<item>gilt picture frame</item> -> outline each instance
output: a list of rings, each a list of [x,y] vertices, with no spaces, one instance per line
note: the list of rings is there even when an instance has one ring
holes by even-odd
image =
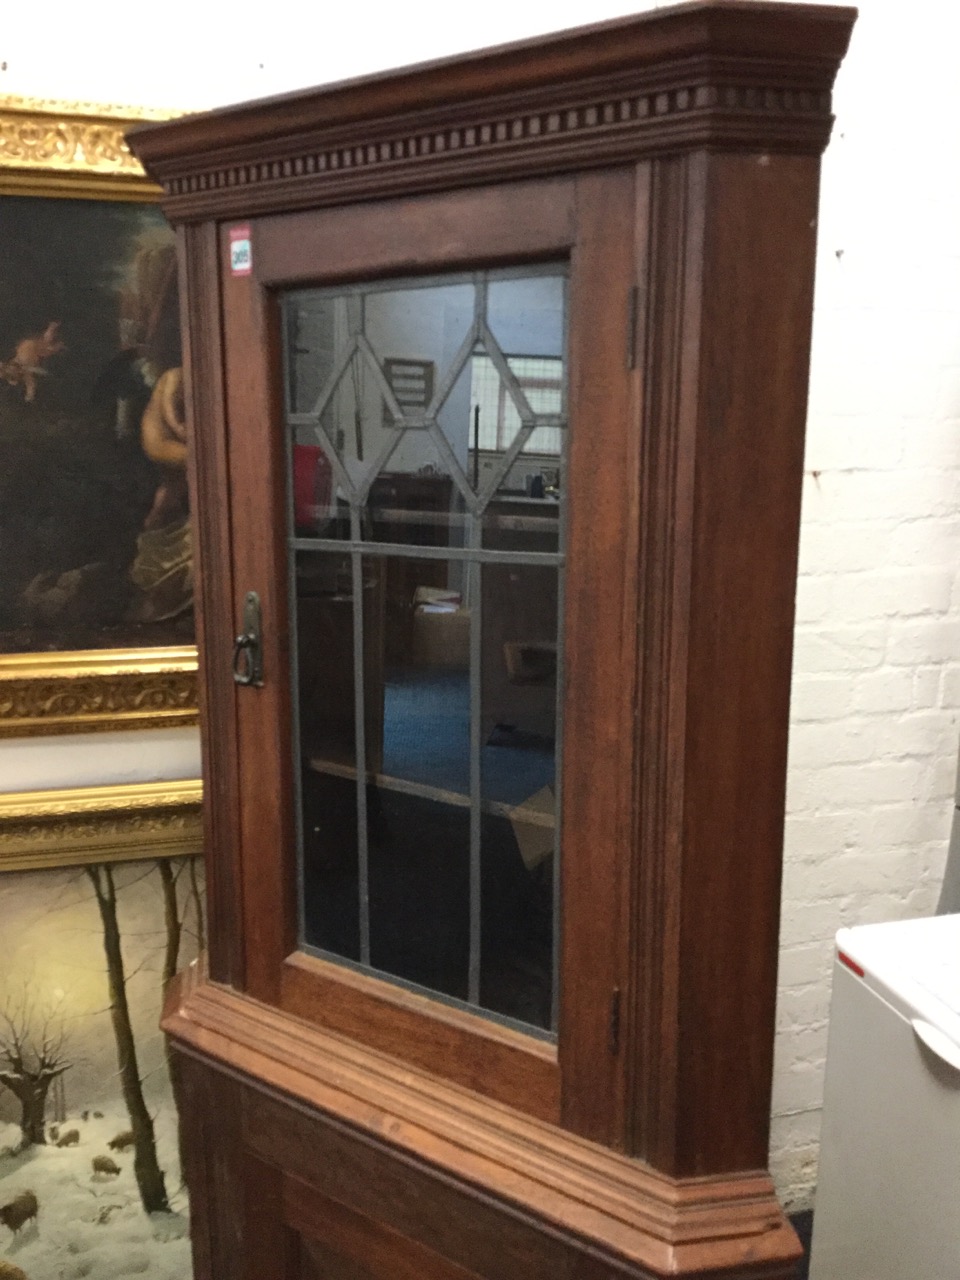
[[[129,459],[139,450],[139,419],[153,385],[167,376],[167,400],[172,403],[174,355],[148,366],[158,313],[166,314],[168,348],[177,327],[172,243],[161,242],[158,194],[123,141],[126,128],[140,120],[171,117],[172,112],[0,97],[0,207],[7,222],[2,249],[9,280],[31,295],[32,311],[12,304],[0,318],[0,393],[7,408],[8,436],[32,462],[16,492],[31,497],[43,488],[43,447],[56,465],[58,431],[65,435],[72,417],[90,419],[90,386],[100,386],[110,366],[147,368],[140,402],[123,403],[123,387],[107,384],[117,403],[102,410],[105,433],[126,413]],[[155,454],[153,470],[138,457],[132,483],[122,490],[103,441],[87,458],[78,435],[72,435],[69,458],[56,474],[59,490],[36,527],[70,545],[48,563],[49,547],[33,547],[29,511],[6,528],[6,541],[16,549],[1,562],[16,565],[19,579],[0,583],[0,738],[193,724],[197,715],[197,655],[184,604],[190,584],[189,522],[181,511],[182,538],[161,568],[133,564],[152,517],[157,524],[186,493],[182,460],[174,470]],[[97,528],[86,529],[74,488],[87,494],[87,507],[103,525],[124,530],[128,542],[108,556],[97,546]],[[86,322],[81,305],[68,296],[72,281],[99,280],[96,321]],[[157,605],[148,596],[164,573],[164,590],[180,594]],[[17,227],[49,229],[31,244],[17,236]],[[50,244],[67,245],[56,262],[37,261]],[[151,270],[173,286],[150,293]],[[52,278],[63,294],[52,301],[42,291]],[[108,505],[119,489],[123,500],[119,517]],[[61,261],[70,261],[70,272],[57,276]],[[109,475],[113,489],[95,486]]]
[[[180,1164],[177,1110],[170,1065],[158,1019],[172,975],[196,961],[205,946],[205,900],[200,813],[201,783],[196,779],[0,795],[0,934],[4,941],[4,962],[0,969],[0,1275],[36,1277],[133,1274],[152,1280],[190,1277],[189,1199]]]
[[[96,864],[191,857],[203,854],[201,779],[185,779],[0,794],[0,873],[64,869]]]

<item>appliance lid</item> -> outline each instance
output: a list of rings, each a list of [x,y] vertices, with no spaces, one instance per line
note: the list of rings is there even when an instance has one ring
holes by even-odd
[[[960,1066],[960,914],[841,929],[836,936],[837,959],[856,975],[864,984],[915,1026],[918,1034],[928,1044],[933,1041],[948,1050],[951,1041],[956,1048],[958,1070]],[[923,1029],[928,1026],[934,1029],[932,1035]]]

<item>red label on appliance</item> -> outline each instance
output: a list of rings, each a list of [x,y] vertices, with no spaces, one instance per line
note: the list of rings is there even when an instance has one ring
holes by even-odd
[[[842,963],[859,977],[863,978],[866,970],[843,952],[839,950],[837,952],[838,959]]]
[[[229,233],[230,263],[231,274],[235,276],[249,276],[252,272],[252,262],[251,233],[249,224],[230,228]]]

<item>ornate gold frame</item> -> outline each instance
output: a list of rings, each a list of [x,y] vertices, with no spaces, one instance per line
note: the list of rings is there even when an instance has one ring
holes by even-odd
[[[196,721],[197,689],[197,658],[194,646],[178,648],[70,652],[0,656],[0,738],[192,724]],[[0,195],[143,201],[157,201],[160,189],[148,180],[123,139],[128,126],[147,119],[166,119],[177,113],[81,103],[67,103],[0,96]]]
[[[194,779],[0,795],[0,872],[61,867],[93,863],[198,854],[202,852],[201,781]]]
[[[0,95],[0,193],[21,195],[89,199],[148,201],[158,199],[159,189],[146,176],[124,141],[126,128],[141,121],[170,119],[176,112],[83,103],[50,101]]]

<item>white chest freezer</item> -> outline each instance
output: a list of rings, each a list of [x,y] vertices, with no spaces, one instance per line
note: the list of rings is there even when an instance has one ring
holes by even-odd
[[[960,914],[929,919],[859,927],[838,932],[829,1030],[819,1173],[815,1204],[810,1280],[960,1280]]]

